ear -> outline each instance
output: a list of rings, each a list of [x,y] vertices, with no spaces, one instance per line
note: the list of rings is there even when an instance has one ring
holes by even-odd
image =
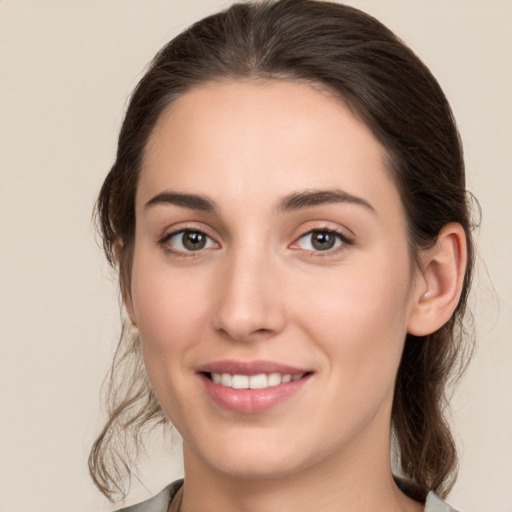
[[[412,306],[408,324],[408,332],[413,335],[424,336],[434,332],[448,322],[458,304],[462,289],[467,260],[467,249],[465,231],[459,223],[449,223],[441,231],[433,247],[420,252],[420,269],[415,288]]]
[[[120,282],[122,298],[125,307],[131,322],[131,327],[138,328],[134,320],[133,302],[132,299],[128,281],[128,277],[125,271],[124,275],[120,275]],[[121,262],[123,255],[124,248],[122,240],[117,239],[114,245],[114,253],[118,266],[120,267]]]

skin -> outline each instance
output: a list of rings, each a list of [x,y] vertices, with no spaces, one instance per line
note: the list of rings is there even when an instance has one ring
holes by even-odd
[[[411,265],[406,235],[406,221],[399,196],[385,165],[385,151],[363,123],[357,120],[340,100],[308,84],[281,82],[229,82],[204,85],[179,97],[158,122],[147,146],[136,197],[136,232],[131,285],[125,292],[126,308],[140,332],[144,358],[151,384],[166,414],[183,437],[186,481],[182,511],[253,511],[422,510],[423,506],[402,494],[393,483],[390,466],[390,421],[394,384],[406,333],[431,331],[449,318],[460,292],[463,236],[456,225],[445,231],[435,249],[424,256],[421,270]],[[225,410],[212,401],[197,373],[198,366],[223,359],[269,360],[309,369],[313,374],[297,393],[263,413],[247,414]],[[326,202],[301,208],[279,209],[284,197],[315,190],[339,190],[363,201]],[[168,192],[201,195],[216,205],[210,212],[151,199]],[[168,236],[185,229],[206,233],[208,242],[204,249],[186,252],[180,235]],[[341,232],[333,250],[317,250],[311,243],[311,230]]]

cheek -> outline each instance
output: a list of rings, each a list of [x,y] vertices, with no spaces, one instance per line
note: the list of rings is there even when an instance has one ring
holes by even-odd
[[[366,264],[359,267],[352,267],[345,272],[340,272],[322,286],[309,287],[307,297],[297,304],[297,311],[302,311],[301,320],[303,330],[307,331],[310,338],[315,339],[327,357],[327,362],[335,379],[343,383],[339,385],[362,390],[393,387],[395,377],[400,360],[407,329],[408,301],[410,282],[408,272],[401,271],[409,264],[403,261],[404,266],[391,261],[380,260],[380,264],[373,267]]]
[[[187,363],[186,357],[187,351],[200,342],[202,337],[200,330],[208,315],[208,305],[204,282],[201,276],[176,271],[168,263],[156,261],[151,257],[145,257],[143,251],[135,255],[133,267],[131,289],[134,314],[140,334],[145,362],[151,381],[158,372],[164,378],[165,374],[173,375],[171,369],[179,365],[185,368]]]
[[[195,412],[188,410],[194,400],[183,401],[179,398],[185,396],[192,397],[186,383],[191,371],[190,356],[204,337],[201,329],[208,315],[206,308],[204,288],[198,290],[199,280],[194,278],[183,279],[183,273],[172,272],[168,265],[149,264],[142,258],[135,258],[132,276],[132,294],[135,317],[140,334],[144,362],[149,379],[156,396],[173,425],[180,431],[186,430],[187,417],[194,417]]]

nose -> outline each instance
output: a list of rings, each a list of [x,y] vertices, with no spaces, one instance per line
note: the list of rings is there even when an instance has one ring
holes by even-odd
[[[234,341],[247,342],[270,338],[280,332],[284,328],[286,320],[282,290],[280,284],[278,264],[268,254],[247,250],[240,251],[224,261],[222,270],[218,276],[218,287],[217,298],[213,318],[213,326],[216,331]]]

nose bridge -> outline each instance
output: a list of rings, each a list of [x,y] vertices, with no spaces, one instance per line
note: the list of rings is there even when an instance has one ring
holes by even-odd
[[[269,336],[276,333],[282,329],[284,321],[284,313],[280,296],[278,292],[277,261],[268,248],[263,247],[261,243],[247,243],[238,246],[234,246],[229,250],[219,275],[217,301],[214,317],[214,328],[227,334],[230,338],[241,341],[246,341],[263,336]]]

